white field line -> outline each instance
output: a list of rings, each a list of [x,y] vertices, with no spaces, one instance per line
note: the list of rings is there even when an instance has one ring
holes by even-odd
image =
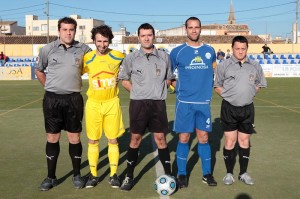
[[[4,112],[3,113],[0,113],[0,116],[2,116],[14,111],[18,110],[31,104],[38,102],[39,101],[43,99],[41,98],[38,99],[33,101],[20,106],[9,110],[4,110]],[[2,110],[0,111],[2,112]]]
[[[164,174],[164,170],[162,165],[160,161],[158,156],[158,152],[157,148],[153,135],[153,133],[151,133],[152,143],[153,151],[154,149],[153,155],[155,159],[155,161],[157,161],[156,165],[155,163],[156,178]],[[169,199],[169,196],[159,196],[160,199]],[[154,181],[153,182],[154,184]]]

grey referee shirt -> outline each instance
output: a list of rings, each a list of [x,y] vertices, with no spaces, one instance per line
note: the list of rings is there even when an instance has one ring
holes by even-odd
[[[215,70],[215,74],[214,87],[223,87],[221,95],[223,99],[227,101],[231,104],[235,106],[244,106],[252,103],[254,98],[256,94],[256,86],[262,88],[267,87],[267,84],[262,68],[258,62],[252,60],[247,57],[246,61],[244,63],[240,63],[233,55],[231,58],[225,60],[218,65]]]
[[[81,74],[83,63],[83,58],[84,54],[90,51],[90,47],[84,44],[74,41],[72,45],[68,48],[63,44],[61,44],[59,39],[52,42],[40,49],[39,56],[39,61],[35,68],[39,71],[43,71],[47,68],[46,80],[44,89],[47,91],[53,92],[57,94],[69,94],[75,92],[80,92],[82,88],[82,83]]]
[[[123,80],[130,80],[132,84],[132,88],[130,92],[130,99],[139,100],[145,99],[160,100],[165,100],[167,96],[167,87],[166,80],[170,80],[173,79],[173,75],[171,71],[171,63],[169,55],[166,52],[158,50],[154,46],[153,52],[147,55],[142,49],[134,51],[126,56],[122,63],[120,72],[119,73],[118,79]]]

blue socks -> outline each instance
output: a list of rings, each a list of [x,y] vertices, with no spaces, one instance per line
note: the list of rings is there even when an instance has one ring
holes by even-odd
[[[178,170],[178,175],[187,175],[186,168],[187,164],[187,160],[189,152],[189,144],[187,143],[182,143],[179,141],[177,146],[176,155],[177,164]]]
[[[187,175],[186,166],[187,168],[187,160],[189,152],[189,145],[188,143],[184,143],[178,142],[176,154],[177,165],[178,169],[178,176],[181,175]],[[205,144],[198,143],[198,153],[201,160],[203,176],[209,174],[211,174],[211,149],[209,143],[205,143]]]
[[[211,174],[211,149],[209,143],[205,143],[205,144],[198,143],[198,153],[200,157],[202,165],[202,168],[203,176],[209,174]]]

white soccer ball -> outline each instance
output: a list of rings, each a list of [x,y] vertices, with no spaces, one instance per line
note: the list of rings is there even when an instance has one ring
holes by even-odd
[[[176,182],[174,178],[170,176],[166,175],[160,175],[155,181],[154,185],[154,189],[156,190],[159,195],[164,196],[168,196],[172,194],[173,194],[176,189]]]

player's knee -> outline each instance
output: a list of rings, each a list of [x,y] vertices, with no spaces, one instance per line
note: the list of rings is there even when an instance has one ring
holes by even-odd
[[[243,148],[249,148],[250,144],[249,145],[250,141],[247,139],[243,140],[239,140],[239,146]]]
[[[190,134],[188,133],[180,133],[179,137],[179,141],[182,143],[188,143],[190,138]]]
[[[118,140],[116,139],[108,139],[108,143],[111,144],[115,145],[118,144]]]
[[[91,144],[96,144],[100,141],[98,140],[90,140],[89,138],[88,143]]]
[[[59,133],[57,134],[53,134],[47,133],[47,141],[50,143],[57,143],[58,142],[60,138],[60,134]]]
[[[76,144],[80,143],[80,133],[68,133],[68,138],[70,143],[72,144]]]
[[[154,137],[155,141],[159,148],[160,145],[161,146],[166,146],[166,138],[164,133],[154,133]]]
[[[142,137],[140,135],[136,134],[132,134],[130,142],[130,147],[133,148],[138,148],[140,145]]]
[[[160,138],[156,139],[156,144],[159,149],[166,148],[167,146],[166,140],[165,137],[158,137]]]
[[[225,140],[225,149],[231,150],[232,149],[235,147],[236,141],[232,140]]]

